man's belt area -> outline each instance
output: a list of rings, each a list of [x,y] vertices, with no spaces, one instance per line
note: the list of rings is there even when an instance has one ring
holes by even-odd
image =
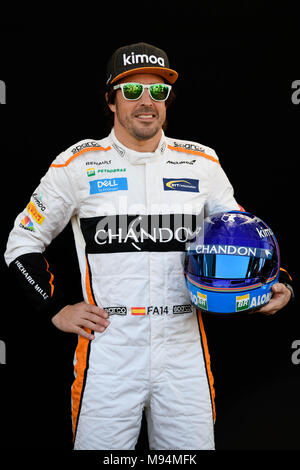
[[[159,306],[155,305],[143,306],[138,305],[136,306],[113,306],[103,307],[110,316],[115,315],[126,316],[146,316],[151,315],[155,316],[178,315],[187,314],[193,312],[193,306],[190,304],[185,304],[179,305],[165,305]]]

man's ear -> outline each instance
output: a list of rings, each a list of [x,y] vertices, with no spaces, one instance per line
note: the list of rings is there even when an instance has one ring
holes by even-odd
[[[113,113],[115,113],[115,108],[116,110],[115,104],[111,103],[108,102],[108,92],[105,93],[105,98],[108,106]]]

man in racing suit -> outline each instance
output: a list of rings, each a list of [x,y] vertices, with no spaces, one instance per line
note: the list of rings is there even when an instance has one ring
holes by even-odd
[[[201,314],[192,307],[185,283],[183,268],[186,242],[201,225],[202,217],[219,211],[240,209],[233,196],[233,190],[213,149],[196,143],[167,138],[162,129],[165,120],[166,106],[164,101],[155,101],[144,87],[139,99],[127,101],[120,88],[115,91],[115,101],[108,104],[114,115],[114,127],[109,136],[101,140],[83,140],[61,153],[53,162],[22,213],[18,216],[9,238],[5,257],[7,263],[21,282],[31,302],[39,309],[50,313],[57,328],[80,335],[75,355],[75,379],[72,389],[72,415],[75,449],[134,449],[139,433],[143,408],[146,412],[150,449],[214,449],[213,425],[215,414],[213,380]],[[177,74],[166,66],[168,60],[162,51],[152,46],[138,44],[116,51],[109,69],[108,85],[133,82],[145,85],[175,81]],[[45,249],[71,219],[81,275],[84,301],[71,306],[57,284],[44,254]],[[277,310],[287,303],[291,292],[284,286],[278,283],[279,292],[268,313]],[[138,51],[141,59],[150,58],[144,68],[137,66]]]

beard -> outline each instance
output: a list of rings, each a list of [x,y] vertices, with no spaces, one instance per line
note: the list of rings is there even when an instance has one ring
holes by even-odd
[[[116,106],[116,112],[117,118],[122,127],[124,127],[135,139],[143,141],[150,139],[156,135],[162,128],[164,124],[165,120],[165,115],[159,115],[156,110],[151,107],[144,106],[137,109],[129,115],[122,115],[119,110],[118,106]],[[151,122],[143,121],[139,121],[137,117],[138,115],[147,114],[151,114],[153,115],[153,119],[151,119]]]

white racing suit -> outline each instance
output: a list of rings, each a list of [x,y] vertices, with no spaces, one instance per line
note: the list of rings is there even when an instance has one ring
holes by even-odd
[[[239,210],[232,188],[213,150],[196,143],[174,140],[163,135],[155,153],[140,153],[124,147],[116,138],[113,129],[109,136],[101,140],[84,140],[59,155],[52,164],[24,210],[17,218],[9,237],[5,258],[7,263],[21,281],[30,301],[39,309],[55,314],[68,303],[55,281],[52,270],[43,254],[44,250],[72,218],[72,223],[81,274],[84,301],[105,308],[110,316],[110,325],[103,334],[95,332],[95,340],[89,341],[80,336],[75,355],[75,379],[72,389],[72,413],[75,449],[134,449],[139,433],[143,409],[146,413],[150,449],[214,449],[214,390],[206,339],[201,315],[191,304],[184,278],[185,243],[199,227],[202,216],[225,210]]]

